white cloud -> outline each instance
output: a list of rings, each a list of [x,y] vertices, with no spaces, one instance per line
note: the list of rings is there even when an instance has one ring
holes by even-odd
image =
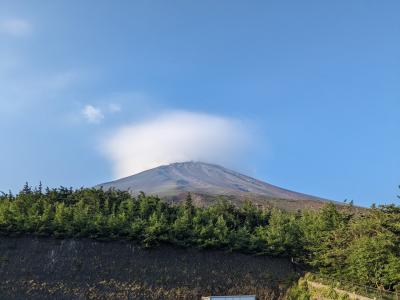
[[[84,118],[90,123],[100,123],[104,117],[103,113],[102,113],[101,109],[95,107],[91,105],[86,105],[81,112]]]
[[[106,116],[117,113],[121,111],[121,107],[118,105],[114,103],[110,103],[108,104],[101,104],[96,106],[90,105],[85,105],[83,109],[82,109],[80,113],[81,115],[88,123],[97,124],[101,122],[105,119]]]
[[[9,19],[1,21],[0,22],[0,32],[9,35],[18,37],[21,36],[25,36],[31,33],[32,31],[32,25],[27,20],[15,18],[11,18],[13,19]]]
[[[252,140],[251,135],[241,122],[233,119],[208,114],[179,111],[169,111],[149,119],[118,128],[103,140],[101,149],[112,163],[114,174],[116,178],[127,176],[165,164],[192,160],[209,162],[230,165],[247,149]]]

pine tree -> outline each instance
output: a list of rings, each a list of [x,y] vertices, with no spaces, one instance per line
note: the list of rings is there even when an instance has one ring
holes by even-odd
[[[195,209],[193,205],[193,203],[191,193],[188,193],[186,198],[184,206],[186,211],[187,211],[188,215],[190,219],[193,217]]]

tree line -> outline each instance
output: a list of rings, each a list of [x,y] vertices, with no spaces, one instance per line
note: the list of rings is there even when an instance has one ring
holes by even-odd
[[[395,205],[376,206],[356,212],[349,203],[340,208],[329,202],[321,210],[306,210],[293,213],[271,208],[261,208],[254,205],[249,201],[239,208],[223,199],[208,207],[197,207],[193,205],[190,194],[182,204],[169,204],[156,197],[141,193],[135,198],[127,192],[112,189],[106,190],[91,188],[72,189],[63,187],[52,189],[39,187],[31,188],[27,183],[17,195],[10,193],[0,195],[0,234],[5,235],[31,234],[61,238],[84,237],[105,240],[125,239],[137,241],[145,247],[155,247],[160,244],[166,243],[182,247],[192,247],[222,249],[260,255],[289,257],[306,268],[324,275],[386,290],[400,290],[400,207]]]

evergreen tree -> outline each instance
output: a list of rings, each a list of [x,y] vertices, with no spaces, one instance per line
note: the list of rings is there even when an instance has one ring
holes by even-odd
[[[63,187],[52,189],[46,188],[43,193],[41,184],[34,190],[26,183],[21,192],[15,195],[11,193],[0,195],[0,234],[36,234],[63,237],[85,237],[103,239],[133,239],[147,247],[153,247],[165,242],[184,247],[191,246],[232,250],[258,254],[291,257],[308,269],[340,280],[353,282],[363,285],[372,285],[380,289],[393,290],[400,288],[400,207],[395,205],[374,206],[370,209],[356,210],[350,205],[342,206],[339,210],[334,203],[329,203],[319,210],[300,211],[293,213],[273,209],[257,207],[248,201],[241,207],[236,207],[224,197],[209,207],[194,207],[190,193],[182,204],[169,205],[158,198],[141,193],[135,198],[128,193],[116,190],[88,189],[83,188],[76,190]]]

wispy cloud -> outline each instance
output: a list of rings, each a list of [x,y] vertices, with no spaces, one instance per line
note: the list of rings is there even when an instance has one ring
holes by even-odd
[[[64,93],[74,86],[78,85],[81,81],[82,76],[80,71],[73,71],[69,70],[52,72],[46,72],[34,70],[27,63],[24,68],[24,60],[15,60],[13,64],[5,63],[0,58],[0,97],[2,104],[0,107],[0,111],[12,115],[20,113],[25,109],[35,107],[35,105],[47,103],[51,100],[58,100],[64,98]],[[11,60],[13,56],[8,56]]]
[[[82,109],[81,113],[84,118],[90,123],[99,123],[104,119],[104,115],[101,110],[100,108],[95,107],[91,105],[87,105]]]
[[[121,106],[115,103],[99,103],[101,104],[95,106],[93,105],[88,104],[83,107],[80,112],[81,116],[89,123],[94,124],[98,124],[102,122],[107,116],[107,115],[119,113],[121,110]]]
[[[248,148],[252,142],[252,136],[249,130],[238,120],[209,114],[181,111],[168,111],[160,114],[152,118],[115,129],[110,135],[104,138],[101,149],[112,164],[115,177],[122,177],[131,175],[147,169],[174,162],[193,160],[220,163],[224,165],[232,165]]]
[[[118,104],[114,103],[110,103],[108,106],[108,111],[111,113],[116,113],[121,111],[121,106]]]
[[[23,19],[17,18],[10,18],[12,19],[8,19],[0,21],[0,33],[10,35],[8,36],[13,36],[18,37],[25,36],[31,34],[33,27],[32,29],[32,24],[28,21]]]

